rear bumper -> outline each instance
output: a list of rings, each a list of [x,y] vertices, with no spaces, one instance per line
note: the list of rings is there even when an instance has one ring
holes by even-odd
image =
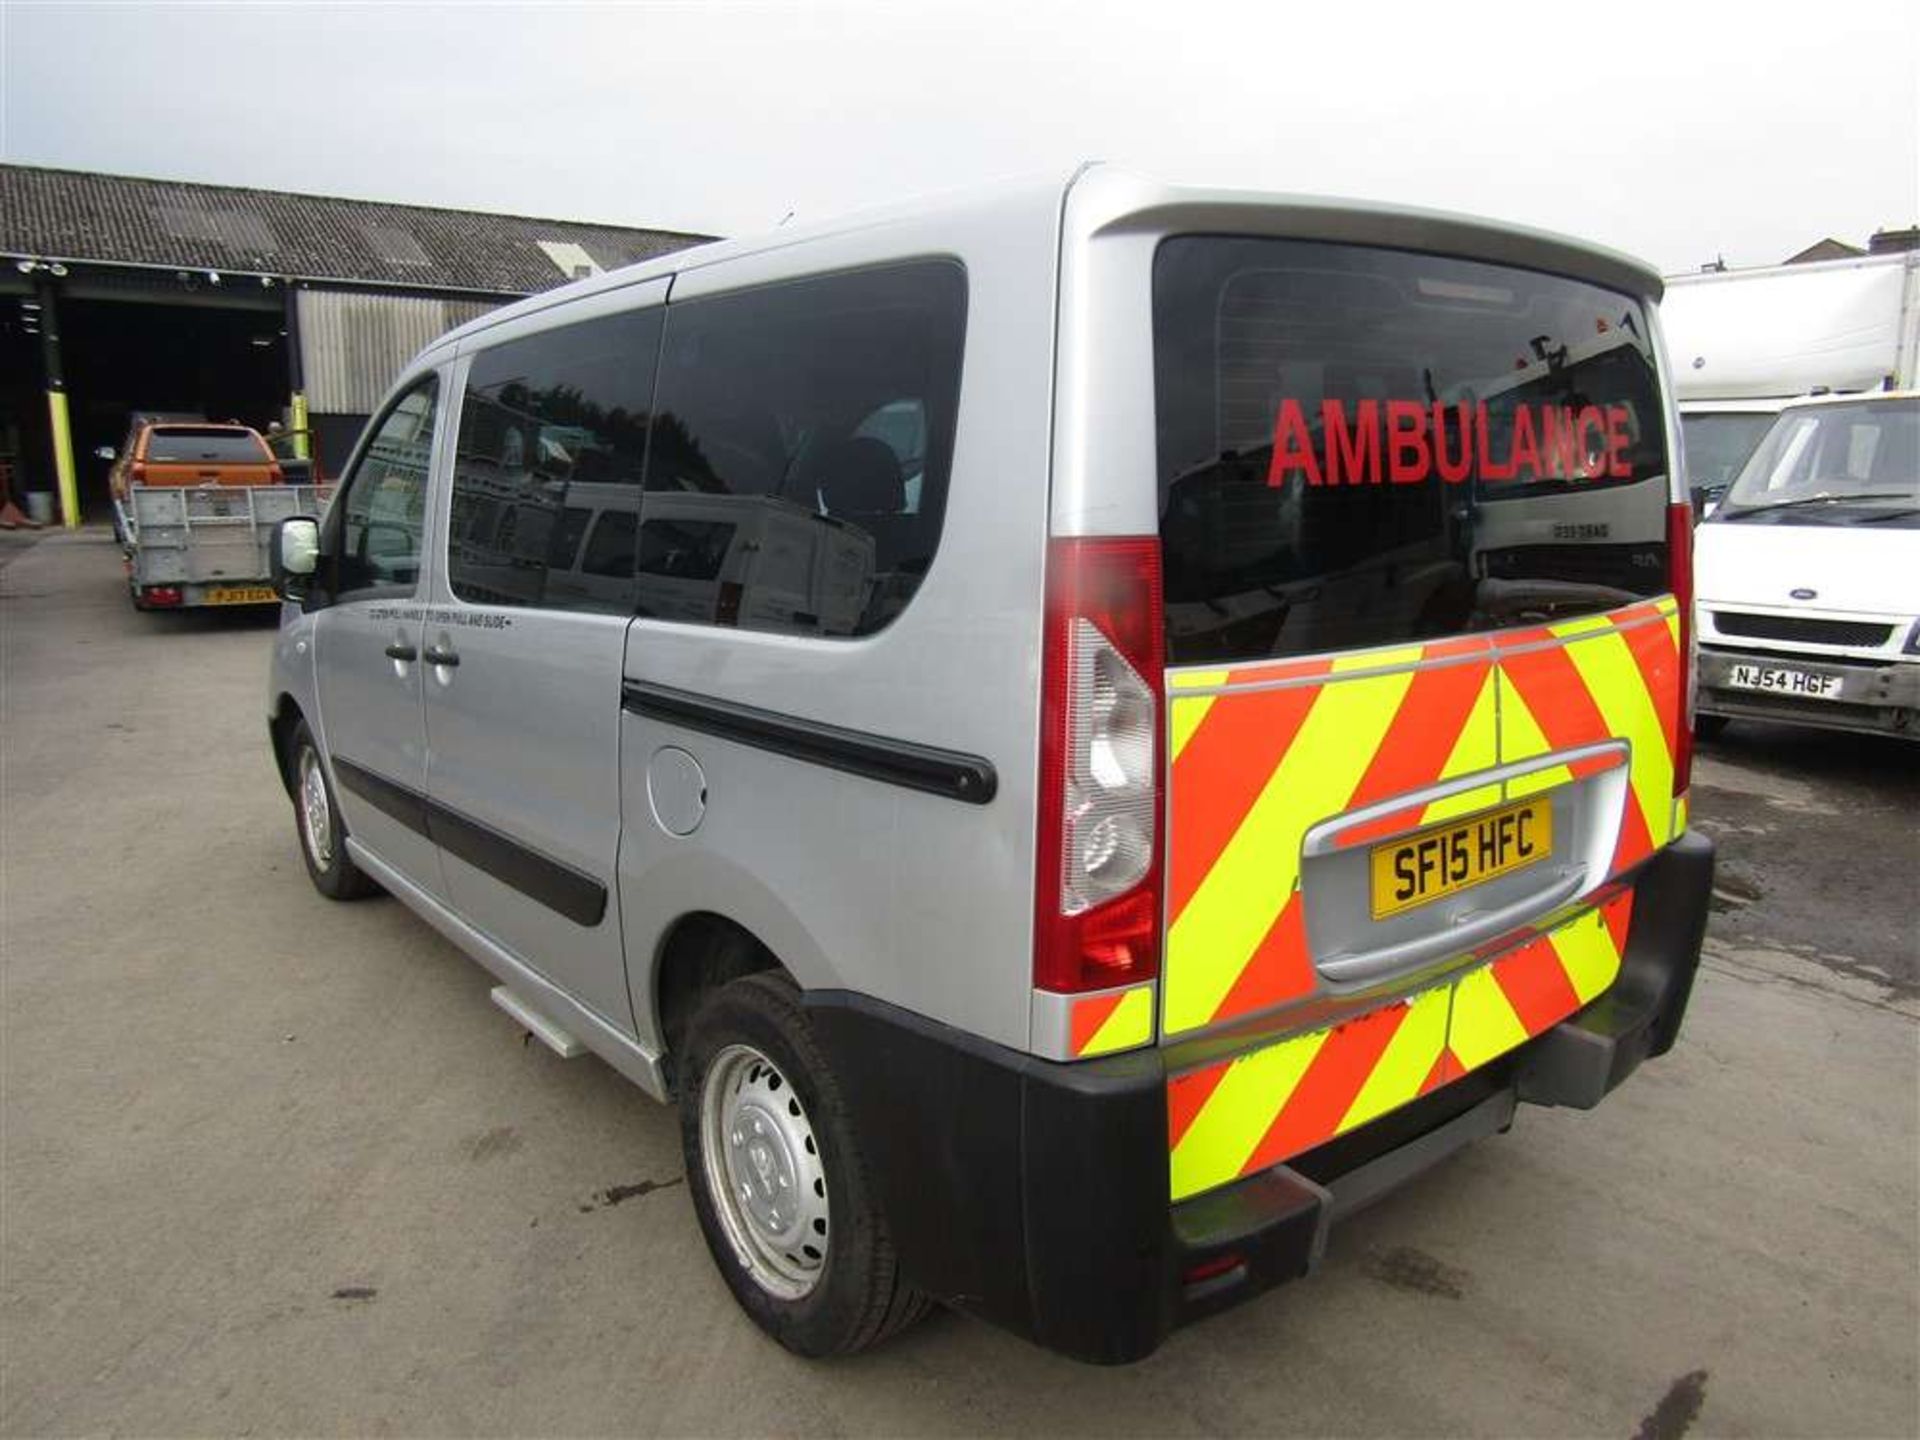
[[[1792,657],[1780,652],[1749,652],[1703,646],[1699,655],[1697,705],[1702,713],[1863,732],[1896,734],[1920,738],[1920,664],[1908,661],[1873,665],[1820,656]],[[1840,680],[1838,694],[1830,698],[1816,698],[1733,687],[1731,680],[1733,666],[1743,663],[1790,668]]]
[[[813,1023],[837,1070],[903,1265],[914,1282],[941,1299],[1078,1359],[1119,1364],[1150,1354],[1173,1328],[1308,1272],[1324,1253],[1331,1225],[1473,1140],[1507,1127],[1518,1103],[1591,1107],[1645,1060],[1671,1049],[1688,1004],[1705,924],[1713,867],[1712,842],[1689,833],[1641,869],[1621,971],[1613,987],[1578,1014],[1497,1062],[1280,1166],[1170,1206],[1165,1065],[1157,1050],[1064,1066],[998,1047],[865,997],[820,991],[806,997]]]

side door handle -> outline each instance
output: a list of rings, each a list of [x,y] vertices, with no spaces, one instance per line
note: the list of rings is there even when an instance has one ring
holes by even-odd
[[[454,650],[431,647],[424,652],[423,659],[429,665],[441,667],[457,667],[460,663],[458,654]]]
[[[392,660],[409,663],[414,662],[418,657],[418,651],[411,643],[398,642],[387,645],[384,654]]]

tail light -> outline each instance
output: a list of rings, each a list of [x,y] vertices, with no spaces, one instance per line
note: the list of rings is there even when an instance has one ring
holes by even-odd
[[[1676,601],[1678,624],[1678,662],[1683,668],[1682,678],[1683,694],[1674,761],[1673,795],[1685,794],[1690,784],[1697,675],[1694,629],[1694,584],[1692,554],[1693,513],[1690,503],[1670,504],[1667,516],[1667,534],[1670,574],[1669,584]]]
[[[744,585],[738,582],[723,582],[717,587],[715,624],[721,626],[738,626],[739,614],[744,594]]]
[[[281,466],[277,463],[270,465],[268,484],[282,484],[285,480],[285,474]]]
[[[145,484],[147,480],[147,465],[141,461],[134,461],[131,467],[131,481],[135,484]]]
[[[1159,542],[1153,537],[1056,539],[1049,546],[1043,656],[1034,984],[1057,993],[1098,990],[1150,979],[1159,973],[1162,789],[1163,628]]]
[[[160,607],[177,607],[183,603],[183,593],[179,587],[169,586],[149,586],[144,588],[142,595],[144,602],[151,606]]]

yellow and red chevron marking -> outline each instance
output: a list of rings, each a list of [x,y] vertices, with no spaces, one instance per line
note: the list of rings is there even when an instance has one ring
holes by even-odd
[[[1631,892],[1621,891],[1452,982],[1322,1030],[1301,1034],[1176,1077],[1168,1085],[1171,1195],[1177,1201],[1285,1161],[1475,1070],[1565,1019],[1612,985],[1619,971],[1631,906]]]
[[[1664,596],[1610,613],[1522,631],[1460,637],[1421,645],[1169,675],[1170,779],[1168,886],[1163,1030],[1172,1036],[1304,999],[1317,990],[1299,888],[1302,845],[1308,830],[1327,819],[1502,764],[1619,738],[1629,742],[1629,798],[1611,873],[1641,860],[1678,832],[1671,792],[1681,684],[1675,601]],[[1607,756],[1546,767],[1504,787],[1491,784],[1382,815],[1341,835],[1342,846],[1367,843],[1565,783],[1618,762]]]
[[[1500,698],[1500,759],[1506,763],[1615,738],[1626,739],[1631,750],[1629,796],[1611,871],[1615,873],[1643,859],[1674,835],[1673,782],[1683,679],[1677,645],[1677,608],[1671,595],[1649,602],[1548,627],[1501,634],[1497,639]],[[1510,785],[1510,798],[1575,779],[1576,769],[1555,765]]]
[[[1498,761],[1492,649],[1484,639],[1470,638],[1320,659],[1211,672],[1180,672],[1170,677],[1171,764],[1167,950],[1164,971],[1164,1028],[1170,1035],[1305,997],[1315,989],[1298,886],[1302,840],[1311,826],[1333,815],[1492,766]],[[1387,831],[1483,807],[1498,800],[1497,787],[1483,787],[1382,821]],[[1227,684],[1245,686],[1220,693],[1181,694],[1184,689]]]
[[[1073,1058],[1087,1058],[1147,1044],[1153,1037],[1153,984],[1147,984],[1120,991],[1081,998],[1073,1002],[1069,1020],[1069,1046]]]

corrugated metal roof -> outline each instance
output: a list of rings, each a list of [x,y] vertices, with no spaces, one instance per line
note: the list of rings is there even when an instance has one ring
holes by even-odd
[[[448,330],[493,308],[485,302],[302,289],[297,294],[303,377],[310,409],[317,414],[371,415],[396,375],[419,351]]]
[[[573,279],[542,250],[541,241],[580,246],[605,271],[705,242],[709,236],[15,165],[0,165],[0,253],[53,259],[256,272],[298,278],[479,291],[500,295],[533,294]]]

